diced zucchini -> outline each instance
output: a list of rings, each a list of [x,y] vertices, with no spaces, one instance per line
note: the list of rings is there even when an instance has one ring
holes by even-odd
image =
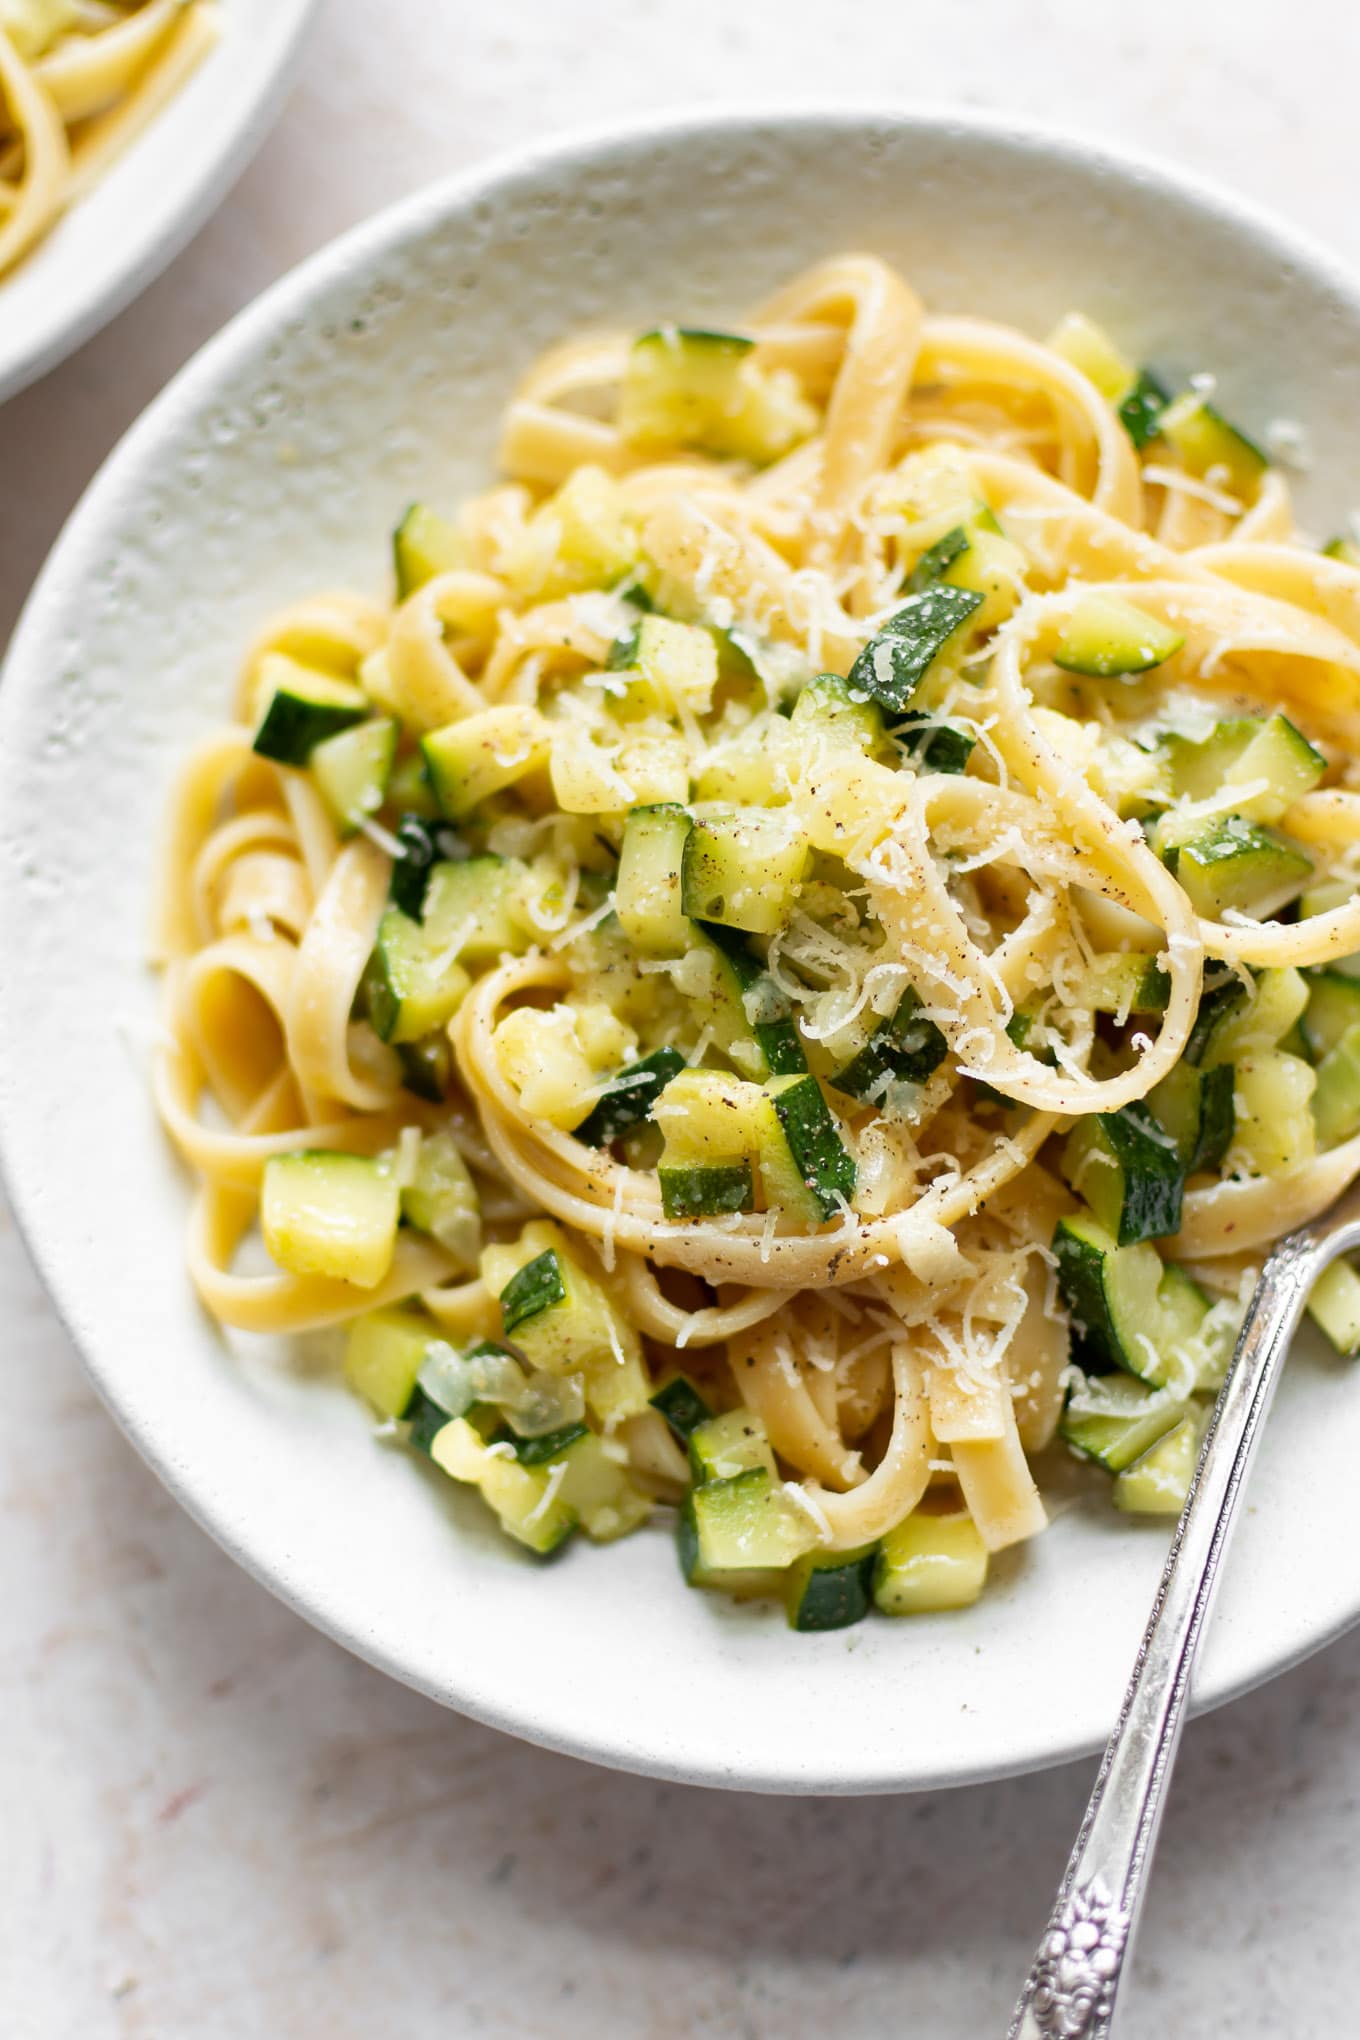
[[[682,864],[682,906],[686,915],[755,933],[771,933],[787,923],[811,854],[809,842],[791,809],[744,808],[712,815],[694,823],[685,841]]]
[[[466,564],[466,547],[455,526],[427,505],[417,502],[410,505],[393,533],[393,553],[398,601],[402,601],[435,576]]]
[[[404,813],[400,819],[394,832],[402,853],[394,859],[389,891],[390,900],[412,919],[423,919],[425,895],[432,869],[445,855],[440,843],[441,836],[455,842],[452,831],[424,817],[413,813]]]
[[[518,1242],[484,1246],[481,1258],[481,1276],[489,1290],[500,1298],[505,1332],[532,1366],[557,1374],[582,1373],[588,1408],[602,1420],[636,1414],[647,1407],[650,1390],[636,1331],[570,1251],[566,1235],[550,1221],[534,1221],[525,1227]]]
[[[755,1188],[752,1161],[759,1148],[761,1126],[758,1114],[766,1101],[757,1086],[712,1070],[686,1069],[664,1088],[653,1106],[653,1117],[664,1133],[665,1144],[657,1172],[665,1216],[677,1219],[753,1209]]]
[[[575,1508],[564,1498],[549,1466],[526,1467],[502,1447],[488,1444],[466,1418],[448,1420],[434,1435],[429,1448],[430,1458],[454,1479],[476,1485],[508,1534],[542,1557],[556,1550],[568,1539],[579,1522]]]
[[[1288,807],[1319,783],[1328,763],[1285,715],[1276,713],[1265,722],[1225,771],[1221,784],[1225,788],[1242,788],[1236,811],[1252,819],[1269,823],[1281,819]]]
[[[975,590],[938,584],[915,594],[870,639],[855,659],[848,676],[851,687],[872,697],[891,712],[903,713],[935,660],[981,606],[984,596]]]
[[[1186,1056],[1205,1068],[1240,1059],[1244,1054],[1277,1046],[1301,1018],[1309,1000],[1309,983],[1297,969],[1269,967],[1255,974],[1250,994],[1235,973],[1204,990]]]
[[[1185,645],[1183,635],[1119,597],[1092,594],[1078,601],[1053,654],[1054,662],[1064,670],[1099,678],[1118,677],[1145,672],[1165,662]]]
[[[697,1559],[707,1573],[788,1567],[816,1544],[816,1531],[807,1514],[790,1498],[777,1478],[758,1466],[725,1480],[712,1480],[691,1490],[684,1509],[697,1545]]]
[[[1180,1270],[1164,1267],[1156,1248],[1147,1243],[1119,1247],[1110,1231],[1095,1220],[1073,1215],[1060,1221],[1054,1236],[1060,1290],[1073,1316],[1077,1358],[1097,1369],[1120,1368],[1158,1386],[1183,1369],[1188,1341],[1193,1339],[1208,1309],[1207,1300]]]
[[[1139,952],[1098,955],[1084,971],[1073,995],[1074,1003],[1085,1010],[1116,1015],[1120,1017],[1158,1013],[1166,1010],[1171,982],[1154,957]]]
[[[1234,1128],[1234,1069],[1226,1062],[1204,1070],[1182,1060],[1149,1095],[1147,1102],[1158,1121],[1174,1141],[1185,1175],[1218,1169],[1231,1142]]]
[[[808,1073],[773,1078],[766,1088],[779,1129],[777,1138],[772,1130],[761,1146],[761,1172],[767,1203],[813,1227],[844,1209],[853,1197],[857,1179],[856,1166],[814,1075]]]
[[[676,1048],[662,1047],[620,1070],[585,1120],[575,1128],[576,1138],[591,1146],[600,1147],[613,1141],[629,1130],[650,1118],[654,1103],[661,1091],[685,1066],[685,1058]]]
[[[679,1443],[687,1447],[693,1433],[712,1419],[713,1410],[688,1376],[678,1373],[671,1376],[658,1387],[650,1398],[651,1406],[660,1412]]]
[[[624,827],[614,905],[620,923],[633,946],[647,956],[683,956],[690,940],[690,928],[682,897],[682,871],[685,848],[692,826],[688,813],[677,804],[635,808],[629,813]]]
[[[686,708],[699,715],[708,714],[718,675],[718,652],[712,633],[704,628],[656,615],[643,615],[636,629],[632,662],[657,706],[667,715]]]
[[[359,1287],[373,1288],[382,1281],[392,1262],[399,1216],[399,1190],[393,1173],[382,1161],[350,1153],[324,1150],[307,1150],[271,1157],[265,1164],[260,1211],[261,1228],[266,1248],[279,1266],[295,1274],[341,1278]]]
[[[267,653],[260,663],[254,690],[259,720],[252,743],[257,754],[286,765],[305,766],[317,744],[366,719],[371,705],[360,688],[333,675],[304,665],[282,653]]]
[[[1308,980],[1308,1001],[1300,1023],[1309,1054],[1317,1061],[1325,1057],[1351,1028],[1360,1023],[1360,981],[1330,969],[1310,973]]]
[[[485,855],[458,862],[439,861],[427,873],[423,899],[423,918],[417,921],[394,904],[385,909],[364,983],[368,1014],[381,1039],[398,1044],[414,1041],[444,1026],[461,1003],[470,981],[466,965],[492,962],[528,947],[528,924],[521,911],[527,879],[526,867],[517,860]]]
[[[435,1032],[416,1041],[396,1044],[396,1051],[401,1065],[403,1086],[417,1096],[431,1103],[440,1104],[446,1099],[453,1072],[451,1050],[446,1033]]]
[[[807,1552],[790,1566],[784,1581],[784,1601],[790,1627],[808,1633],[836,1630],[856,1624],[868,1615],[877,1547],[872,1544],[847,1553]]]
[[[1144,1515],[1179,1516],[1183,1508],[1197,1467],[1203,1425],[1199,1412],[1185,1415],[1144,1452],[1117,1474],[1112,1492],[1115,1505],[1126,1513]]]
[[[1120,1247],[1174,1234],[1180,1227],[1185,1174],[1174,1141],[1140,1101],[1116,1111],[1078,1119],[1069,1135],[1063,1155],[1063,1174]]]
[[[1315,1283],[1307,1304],[1308,1313],[1339,1353],[1350,1359],[1360,1353],[1360,1275],[1346,1260],[1336,1260],[1326,1269]]]
[[[1232,494],[1251,501],[1268,464],[1268,458],[1259,446],[1226,420],[1207,399],[1191,389],[1175,399],[1160,413],[1158,433],[1174,448],[1187,472],[1211,482],[1220,481]]]
[[[1171,793],[1175,798],[1201,802],[1216,793],[1229,769],[1264,726],[1260,718],[1245,716],[1221,717],[1207,732],[1194,736],[1175,730],[1162,731],[1157,738],[1157,748],[1163,757]]]
[[[408,1442],[413,1449],[430,1456],[435,1438],[450,1421],[450,1413],[425,1392],[417,1382],[403,1415],[409,1425]]]
[[[757,1076],[798,1074],[807,1068],[807,1063],[787,995],[752,952],[745,933],[713,923],[694,926],[692,939],[696,947],[707,947],[712,957],[712,969],[707,987],[694,1001],[718,1049]]]
[[[1229,911],[1248,913],[1257,918],[1268,918],[1297,895],[1313,870],[1312,860],[1296,845],[1267,828],[1240,815],[1231,814],[1206,823],[1194,823],[1195,833],[1182,841],[1174,841],[1173,817],[1164,817],[1157,830],[1157,850],[1186,893],[1195,912],[1208,919],[1220,919]]]
[[[907,593],[918,593],[936,584],[970,546],[969,530],[961,523],[948,531],[921,555],[906,582]]]
[[[556,1499],[575,1513],[585,1534],[594,1542],[608,1542],[630,1533],[650,1516],[654,1504],[632,1484],[627,1468],[610,1455],[602,1438],[587,1429],[559,1446],[543,1463],[550,1479],[559,1466],[562,1470]],[[532,1441],[540,1447],[544,1441]]]
[[[1103,329],[1081,312],[1070,312],[1061,319],[1048,337],[1047,345],[1077,368],[1109,402],[1117,402],[1129,388],[1135,376],[1132,366]]]
[[[918,771],[956,775],[966,771],[978,738],[956,722],[943,717],[922,715],[907,717],[894,728],[893,736],[914,760]]]
[[[551,729],[536,708],[507,703],[476,712],[423,737],[421,747],[430,783],[442,812],[452,820],[463,820],[490,797],[548,764]]]
[[[956,588],[976,594],[981,602],[969,620],[972,630],[981,634],[996,628],[1013,612],[1024,586],[1027,561],[1021,549],[998,529],[985,527],[980,521],[969,525],[969,545],[951,561],[939,586]]]
[[[1090,1459],[1118,1475],[1184,1419],[1187,1406],[1142,1380],[1121,1372],[1103,1378],[1099,1385],[1099,1408],[1086,1408],[1070,1399],[1060,1420],[1058,1434],[1080,1457]]]
[[[754,1179],[750,1162],[746,1159],[718,1164],[669,1164],[663,1159],[657,1171],[664,1216],[676,1220],[750,1211],[754,1208]]]
[[[423,923],[429,934],[453,940],[462,931],[457,953],[473,965],[499,962],[507,953],[521,952],[528,946],[530,927],[526,911],[531,875],[522,860],[486,853],[460,860],[439,862],[431,871],[425,893]]]
[[[789,371],[764,372],[751,359],[754,342],[744,336],[698,329],[666,327],[641,335],[630,351],[619,400],[618,427],[626,443],[647,447],[671,443],[764,464],[778,458],[815,429],[816,416]]]
[[[1318,1142],[1325,1148],[1333,1146],[1360,1130],[1360,1021],[1348,1027],[1323,1057],[1316,1072],[1316,1087],[1312,1097],[1312,1111]]]
[[[1162,414],[1170,400],[1170,393],[1155,374],[1145,367],[1139,371],[1137,378],[1118,405],[1118,416],[1135,448],[1141,450],[1159,433]]]
[[[480,1205],[469,1169],[451,1133],[443,1130],[422,1137],[411,1181],[401,1190],[401,1212],[406,1221],[433,1237],[449,1251],[464,1270],[475,1269],[482,1248]]]
[[[422,753],[417,749],[395,762],[388,782],[387,799],[393,806],[409,816],[426,820],[437,819],[439,812],[428,778]]]
[[[549,1433],[532,1436],[520,1436],[509,1423],[502,1423],[495,1428],[488,1442],[509,1445],[520,1465],[532,1466],[548,1464],[584,1437],[591,1435],[585,1423],[573,1422]]]
[[[914,988],[908,986],[892,1015],[879,1023],[863,1049],[830,1080],[834,1088],[848,1096],[868,1102],[881,1103],[887,1088],[894,1083],[923,1084],[945,1058],[948,1046],[942,1031],[920,1012],[921,1000]]]
[[[1340,561],[1353,568],[1360,568],[1360,544],[1353,535],[1343,534],[1335,537],[1322,548],[1323,555]]]
[[[1321,1089],[1322,1071],[1315,1072],[1303,1058],[1278,1050],[1262,1048],[1243,1055],[1234,1066],[1235,1135],[1234,1156],[1246,1162],[1253,1173],[1267,1176],[1285,1174],[1314,1155],[1323,1124],[1329,1124],[1328,1105],[1324,1102],[1322,1122],[1314,1128],[1315,1088]],[[1355,1046],[1360,1055],[1360,1031]],[[1356,1111],[1356,1124],[1360,1126],[1360,1110]],[[1360,1077],[1359,1061],[1354,1076]],[[1360,1106],[1360,1088],[1355,1096]]]
[[[971,1606],[979,1597],[987,1579],[988,1551],[969,1513],[932,1514],[917,1509],[883,1538],[875,1562],[872,1586],[874,1603],[882,1613],[894,1616],[928,1613]]]
[[[758,1468],[774,1476],[775,1464],[763,1423],[750,1410],[739,1408],[715,1417],[710,1417],[691,1430],[687,1437],[688,1453],[692,1478],[695,1485],[731,1479],[744,1472]]]
[[[399,726],[395,719],[381,718],[359,723],[316,745],[310,753],[309,768],[327,809],[342,835],[350,835],[382,807],[396,750]]]
[[[588,463],[576,467],[557,491],[536,509],[502,551],[500,570],[519,594],[535,601],[550,601],[585,589],[610,587],[636,566],[639,542],[637,521],[616,479],[599,466]]]
[[[851,745],[873,756],[888,756],[882,709],[868,694],[837,675],[828,673],[817,676],[803,687],[794,704],[790,720],[791,729],[832,745]]]
[[[408,1308],[386,1308],[353,1319],[347,1338],[344,1367],[346,1382],[385,1418],[399,1419],[406,1415],[416,1388],[416,1378],[432,1339],[440,1335],[432,1320]]]

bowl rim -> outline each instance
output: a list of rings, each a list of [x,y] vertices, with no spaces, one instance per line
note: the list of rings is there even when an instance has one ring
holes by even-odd
[[[699,139],[747,129],[877,125],[1008,144],[1037,157],[1147,187],[1275,250],[1352,304],[1360,325],[1360,278],[1327,248],[1268,209],[1213,182],[1076,128],[938,101],[879,102],[813,97],[681,107],[663,113],[599,122],[501,152],[391,203],[323,245],[260,293],[196,351],[110,450],[64,523],[21,611],[0,668],[0,753],[5,749],[30,654],[65,598],[65,559],[101,521],[127,464],[195,411],[235,361],[345,275],[510,182],[551,168],[568,174],[576,165],[674,138]],[[162,1450],[145,1407],[119,1394],[76,1329],[83,1312],[58,1275],[48,1273],[41,1246],[37,1199],[12,1165],[11,1087],[0,1084],[0,1174],[24,1245],[49,1302],[96,1391],[134,1448],[195,1522],[243,1569],[310,1625],[376,1669],[487,1726],[594,1764],[689,1784],[772,1793],[863,1794],[943,1789],[1052,1767],[1094,1753],[1102,1738],[1059,1728],[1043,1746],[1010,1762],[955,1765],[946,1776],[864,1768],[831,1777],[783,1770],[742,1772],[623,1747],[607,1730],[597,1735],[560,1728],[545,1708],[479,1689],[474,1669],[460,1667],[456,1692],[437,1689],[335,1608],[313,1603],[274,1556],[251,1548],[238,1522],[200,1496],[179,1464]],[[1291,1638],[1244,1675],[1199,1682],[1191,1703],[1196,1714],[1217,1707],[1299,1663],[1360,1623],[1360,1598],[1353,1609],[1319,1630]]]
[[[113,265],[90,294],[58,291],[52,303],[10,349],[0,345],[0,404],[57,367],[141,295],[199,232],[244,171],[272,127],[300,63],[305,40],[321,0],[274,0],[276,48],[271,65],[251,92],[238,88],[212,146],[196,159],[175,207],[156,232],[136,234],[130,259]],[[154,122],[110,168],[114,172],[136,156],[155,131]],[[201,75],[208,76],[222,43],[207,52]],[[4,301],[5,278],[0,278],[0,311]]]

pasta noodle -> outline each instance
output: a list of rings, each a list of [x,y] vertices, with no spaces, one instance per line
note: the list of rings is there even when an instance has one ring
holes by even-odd
[[[219,31],[214,0],[0,0],[0,276],[19,262],[154,117],[211,48]]]
[[[562,345],[529,372],[504,421],[505,483],[449,517],[414,505],[395,532],[396,603],[320,595],[275,621],[249,651],[234,723],[185,764],[168,816],[154,949],[166,990],[155,1094],[169,1133],[198,1176],[188,1261],[201,1297],[223,1324],[275,1333],[348,1321],[350,1381],[532,1549],[623,1534],[659,1500],[682,1503],[682,1555],[695,1585],[783,1594],[800,1628],[961,1603],[980,1590],[988,1554],[1036,1535],[1046,1514],[1030,1461],[1056,1438],[1113,1472],[1121,1507],[1174,1509],[1233,1336],[1249,1257],[1360,1174],[1360,554],[1344,539],[1318,555],[1294,531],[1286,478],[1194,388],[1174,398],[1078,316],[1043,343],[979,319],[933,318],[883,262],[858,254],[822,263],[729,334],[671,327]]]

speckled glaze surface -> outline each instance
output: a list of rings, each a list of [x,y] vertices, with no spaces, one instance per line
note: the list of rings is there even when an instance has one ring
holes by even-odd
[[[0,401],[60,361],[114,315],[173,258],[240,173],[282,103],[303,35],[318,0],[226,0],[222,37],[177,95],[99,182],[0,284]]]
[[[415,494],[447,501],[487,480],[499,406],[532,354],[570,329],[606,321],[730,316],[797,265],[842,245],[872,246],[904,265],[934,307],[1007,316],[1036,331],[1077,302],[1173,370],[1216,365],[1228,406],[1248,420],[1296,419],[1318,450],[1302,508],[1319,529],[1342,514],[1360,446],[1360,297],[1323,257],[1251,212],[1088,146],[985,121],[863,111],[677,120],[516,159],[409,201],[325,251],[247,311],[175,381],[111,458],[68,527],[20,623],[0,693],[0,943],[25,966],[0,981],[0,1138],[15,1208],[54,1298],[107,1401],[166,1483],[236,1558],[312,1621],[395,1676],[483,1721],[604,1763],[697,1782],[779,1791],[866,1792],[965,1781],[1052,1763],[1103,1740],[1162,1561],[1164,1538],[1118,1519],[1098,1484],[1067,1474],[1051,1531],[1030,1550],[1002,1558],[982,1604],[963,1616],[795,1639],[776,1610],[734,1609],[682,1589],[663,1530],[540,1571],[504,1548],[470,1503],[373,1444],[362,1412],[341,1392],[259,1347],[228,1349],[197,1311],[180,1263],[188,1189],[157,1129],[145,1091],[154,991],[141,963],[154,820],[177,756],[226,710],[237,659],[264,613],[320,584],[382,589],[393,514]],[[1335,1635],[1360,1613],[1356,1578],[1312,1557],[1356,1545],[1360,1402],[1336,1392],[1335,1369],[1305,1341],[1284,1387],[1209,1645],[1200,1702],[1223,1700]]]

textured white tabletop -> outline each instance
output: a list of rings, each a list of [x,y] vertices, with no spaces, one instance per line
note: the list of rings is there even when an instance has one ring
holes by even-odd
[[[684,2035],[998,2040],[1089,1785],[1089,1766],[946,1796],[843,1803],[712,1795],[605,1774],[451,1718],[339,1652],[238,1572],[162,1493],[95,1401],[0,1206],[0,1318],[6,1333],[0,1472],[0,2031],[7,2040],[358,2040],[472,2035],[663,2040]],[[507,0],[485,9],[428,0],[329,0],[277,132],[204,233],[142,300],[63,368],[0,412],[0,643],[75,496],[119,434],[192,350],[272,278],[338,230],[433,176],[571,122],[689,101],[823,94],[946,98],[1065,119],[1156,151],[1264,199],[1360,264],[1355,159],[1360,12],[1341,0],[1142,0],[1132,11],[1105,0],[849,0],[837,10],[805,0]],[[1130,2040],[1299,2040],[1355,2033],[1360,1884],[1360,1634],[1187,1733],[1122,2033]]]

